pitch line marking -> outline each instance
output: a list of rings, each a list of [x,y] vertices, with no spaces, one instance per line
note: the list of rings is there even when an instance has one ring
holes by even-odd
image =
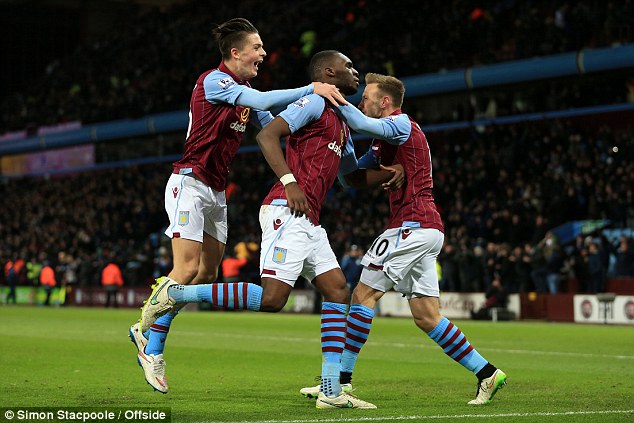
[[[322,423],[345,422],[356,422],[361,421],[365,422],[386,421],[428,420],[447,419],[482,418],[531,417],[553,417],[564,416],[587,415],[626,414],[634,414],[634,409],[630,410],[608,410],[586,411],[552,412],[520,413],[488,414],[473,414],[451,415],[436,415],[426,416],[422,415],[400,416],[368,417],[341,418],[321,419],[274,420],[267,420],[247,421],[249,420],[227,422],[217,421],[201,421],[195,423]]]
[[[490,348],[484,347],[478,347],[478,350],[504,353],[517,354],[542,355],[563,356],[593,358],[634,359],[633,355],[619,355],[597,354],[574,352],[540,351],[536,350],[510,349]],[[256,339],[274,341],[318,343],[320,342],[319,338],[310,339],[293,337],[270,336],[262,335],[248,335],[225,333],[223,334],[214,334],[214,336],[221,337],[252,340]],[[427,346],[420,344],[390,343],[377,341],[373,341],[366,344],[366,347],[379,346],[394,348],[427,348]],[[200,332],[192,332],[184,331],[179,334],[190,336],[209,336]]]

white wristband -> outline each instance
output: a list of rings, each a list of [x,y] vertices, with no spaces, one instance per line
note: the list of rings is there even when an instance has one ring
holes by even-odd
[[[285,186],[293,182],[297,182],[293,174],[291,173],[289,173],[284,175],[280,178],[280,182]]]

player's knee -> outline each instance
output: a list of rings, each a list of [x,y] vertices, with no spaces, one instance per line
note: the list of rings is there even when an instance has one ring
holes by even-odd
[[[260,310],[258,311],[263,312],[276,313],[282,310],[286,303],[286,298],[278,298],[267,296],[263,296],[261,301]]]
[[[197,275],[196,276],[196,281],[200,284],[210,284],[216,281],[218,274],[217,270],[207,270],[207,269],[203,271],[199,271]]]
[[[187,284],[191,282],[196,277],[198,272],[198,265],[191,265],[187,264],[182,266],[174,268],[170,273],[170,277],[175,280],[182,284]]]
[[[349,303],[350,299],[350,290],[346,283],[328,287],[323,293],[324,301],[338,303]]]
[[[425,332],[428,333],[433,330],[436,326],[437,322],[434,316],[428,316],[424,315],[426,316],[414,316],[414,321],[417,327],[418,327]]]

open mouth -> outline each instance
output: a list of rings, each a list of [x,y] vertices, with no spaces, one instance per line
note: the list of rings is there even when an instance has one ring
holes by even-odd
[[[259,65],[264,61],[260,60],[255,62],[254,61],[254,66],[256,69],[257,70],[259,69]]]

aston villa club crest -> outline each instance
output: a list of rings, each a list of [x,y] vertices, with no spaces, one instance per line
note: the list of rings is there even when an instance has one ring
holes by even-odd
[[[273,256],[273,260],[275,263],[279,263],[281,264],[285,262],[286,257],[287,253],[287,249],[276,247],[274,249]]]
[[[179,211],[178,214],[178,223],[180,226],[184,226],[188,224],[189,222],[189,211]]]

